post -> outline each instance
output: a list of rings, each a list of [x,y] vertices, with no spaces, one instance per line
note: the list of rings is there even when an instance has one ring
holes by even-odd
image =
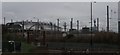
[[[23,19],[22,26],[22,35],[24,38],[24,21]]]
[[[43,32],[43,43],[44,47],[46,45],[46,41],[45,38],[46,40],[45,30]]]
[[[13,41],[10,41],[14,43],[14,47],[13,45],[14,48],[14,52],[15,50],[15,45],[16,39],[14,38],[16,38],[16,34],[15,25],[13,23],[12,28],[12,32],[15,36],[13,36]],[[13,22],[12,18],[11,20],[11,24]]]
[[[57,25],[53,24],[54,28],[54,31],[56,31],[56,26]]]
[[[30,31],[28,28],[27,33],[27,43],[31,43],[28,41],[30,41],[30,37],[29,39],[30,35],[29,31]]]
[[[96,20],[94,18],[94,27],[96,27]]]
[[[109,6],[107,6],[107,32],[109,32]]]
[[[118,21],[118,32],[120,35],[120,21]]]
[[[91,41],[90,42],[92,48],[92,43],[93,45],[92,40],[92,1],[91,4]]]
[[[37,22],[38,29],[39,31],[39,19],[37,20],[38,24]]]
[[[71,26],[70,24],[70,30],[74,29],[73,28],[73,18],[71,18],[71,23],[70,21]]]
[[[77,35],[79,38],[79,20],[77,20]]]
[[[39,18],[37,21],[37,27],[38,25],[37,30],[37,37],[39,37]]]
[[[37,26],[36,24],[37,28],[35,32],[37,32],[35,34],[35,38],[39,38],[40,32],[39,29],[40,28],[39,25],[40,27],[39,19],[37,19]],[[37,39],[36,44],[37,42],[39,47],[39,43],[40,43]],[[40,40],[41,39],[39,39],[39,40]]]
[[[6,18],[4,16],[4,26],[5,24]]]
[[[53,23],[51,22],[49,23],[50,25],[51,30],[53,30]]]
[[[99,33],[99,18],[97,18],[97,30]]]
[[[66,26],[67,26],[65,21],[63,27],[64,25],[64,30],[66,33]]]
[[[77,20],[77,29],[79,32],[79,20]]]
[[[58,25],[57,29],[59,32],[59,19],[57,19],[57,27]]]

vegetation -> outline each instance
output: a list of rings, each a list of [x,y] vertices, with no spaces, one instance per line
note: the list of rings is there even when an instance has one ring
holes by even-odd
[[[8,45],[8,41],[10,41],[21,42],[21,52],[29,52],[31,48],[32,49],[36,47],[31,45],[32,44],[26,43],[26,42],[23,36],[22,38],[22,35],[17,35],[17,32],[13,31],[15,30],[10,30],[6,28],[8,27],[2,26],[3,30],[2,28],[2,44],[3,52],[7,50],[4,49],[11,47]]]
[[[21,51],[21,53],[27,53],[31,52],[32,48],[33,49],[37,47],[34,45],[29,44],[24,42],[22,42]]]
[[[95,43],[102,43],[111,44],[115,44],[120,45],[119,41],[120,39],[119,34],[118,33],[110,32],[109,33],[105,32],[97,32],[93,34],[96,34],[92,36],[92,42]],[[52,42],[65,42],[63,41],[69,42],[73,42],[86,43],[90,43],[91,39],[91,35],[86,36],[88,35],[82,36],[76,36],[72,34],[70,34],[65,37],[63,37],[56,39],[51,38],[49,41]]]

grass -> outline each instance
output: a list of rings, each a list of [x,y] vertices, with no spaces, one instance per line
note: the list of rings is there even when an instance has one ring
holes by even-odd
[[[32,50],[30,49],[34,49],[36,46],[26,43],[22,42],[21,45],[21,53],[28,53]]]

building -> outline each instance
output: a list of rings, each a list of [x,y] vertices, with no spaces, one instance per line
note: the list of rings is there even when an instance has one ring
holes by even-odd
[[[44,36],[46,40],[46,41],[50,41],[54,39],[55,40],[57,40],[61,38],[62,36],[62,28],[57,26],[56,25],[52,23],[38,22],[24,21],[25,22],[21,21],[20,22],[16,22],[8,23],[6,25],[7,29],[8,29],[14,33],[18,34],[18,36],[22,36],[29,42],[35,42],[33,41],[37,40],[42,42],[43,38]],[[58,30],[59,28],[59,32]]]
[[[85,34],[90,33],[90,28],[88,27],[83,27],[81,32],[83,33],[87,33]]]
[[[5,24],[8,26],[9,29],[15,28],[13,29],[19,29],[20,30],[24,28],[24,30],[54,30],[54,31],[58,29],[58,27],[61,32],[62,30],[62,28],[55,25],[56,24],[42,22],[38,22],[26,21],[22,22],[24,21],[19,21],[21,22],[14,22]]]
[[[98,32],[97,27],[92,27],[92,32],[95,33],[93,32]],[[91,32],[91,27],[89,28],[90,30],[89,31]]]
[[[91,27],[83,27],[81,31],[83,33],[90,33],[91,31]],[[98,31],[97,28],[98,27],[92,27],[92,31],[93,33]]]

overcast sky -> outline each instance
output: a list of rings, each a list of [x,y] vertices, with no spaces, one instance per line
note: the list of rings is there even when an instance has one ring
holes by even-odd
[[[120,0],[0,0],[3,2],[89,2],[93,1],[102,2],[118,2]]]
[[[10,19],[12,19],[15,21],[27,20],[30,20],[37,21],[35,20],[40,19],[40,21],[49,22],[51,22],[56,23],[56,19],[60,18],[60,24],[62,27],[63,23],[63,22],[67,22],[68,27],[70,24],[70,19],[73,18],[74,20],[74,28],[76,28],[76,21],[79,20],[80,22],[80,26],[81,28],[85,26],[91,27],[90,26],[90,2],[3,2],[2,5],[2,11],[3,17],[6,17],[6,22],[10,22]],[[116,2],[96,2],[98,3],[93,3],[93,19],[100,18],[100,29],[106,29],[106,6],[109,5],[111,11],[112,9],[112,12],[110,11],[110,16],[112,19],[110,19],[110,30],[112,30],[116,32],[117,32],[117,25],[118,25],[116,21],[118,21],[117,10],[119,8],[117,8],[118,3]],[[34,17],[36,18],[33,18]]]

